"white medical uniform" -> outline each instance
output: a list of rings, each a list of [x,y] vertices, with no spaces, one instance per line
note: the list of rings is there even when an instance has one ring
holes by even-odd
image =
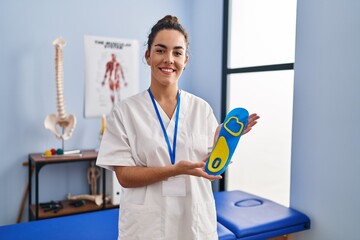
[[[210,181],[204,178],[186,175],[180,175],[170,179],[143,187],[122,189],[120,204],[119,229],[119,239],[134,240],[212,240],[218,239],[217,232],[216,210]],[[108,117],[106,129],[101,144],[96,165],[112,170],[114,166],[132,166],[159,167],[171,164],[168,148],[165,138],[149,94],[146,90],[138,94],[128,98],[116,105]],[[215,131],[218,124],[211,108],[207,102],[185,91],[181,91],[181,98],[176,149],[176,162],[181,160],[200,161],[211,151]],[[172,147],[175,122],[175,114],[170,120],[157,102],[156,102]]]

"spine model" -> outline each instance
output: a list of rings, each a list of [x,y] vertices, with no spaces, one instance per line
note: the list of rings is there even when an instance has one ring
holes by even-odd
[[[72,114],[66,115],[64,100],[64,95],[63,72],[63,48],[66,44],[62,38],[58,38],[54,40],[53,44],[55,47],[55,62],[56,82],[57,104],[57,108],[58,114],[50,114],[46,116],[44,123],[45,128],[48,129],[55,134],[56,137],[63,140],[66,140],[70,138],[76,126],[76,117]],[[61,128],[61,132],[58,132],[57,125]]]

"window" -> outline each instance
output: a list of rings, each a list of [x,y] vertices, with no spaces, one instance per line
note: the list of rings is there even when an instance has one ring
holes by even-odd
[[[294,75],[295,34],[296,18],[296,0],[224,0],[223,74],[222,91],[223,96],[222,109],[222,119],[224,119],[227,112],[236,107],[246,108],[250,113],[257,112],[261,118],[254,131],[241,139],[232,160],[233,161],[225,173],[224,180],[220,185],[220,190],[229,190],[238,189],[267,198],[284,205],[288,206],[290,198],[291,139]]]

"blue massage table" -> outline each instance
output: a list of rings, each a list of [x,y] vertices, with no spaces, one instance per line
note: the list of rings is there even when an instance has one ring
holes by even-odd
[[[266,239],[289,234],[300,231],[310,229],[310,220],[306,215],[291,208],[288,208],[269,200],[240,191],[226,191],[224,192],[215,192],[214,195],[217,213],[217,221],[233,234],[232,238],[226,234],[227,238],[222,238],[222,232],[219,230],[219,239],[227,239],[255,240]]]
[[[223,192],[215,192],[214,194],[217,210],[219,240],[246,240],[265,239],[288,234],[303,230],[310,229],[310,219],[305,215],[293,209],[285,207],[265,199],[240,191],[227,191]],[[79,240],[116,240],[118,231],[118,209],[112,209],[41,220],[4,226],[0,226],[0,240],[70,240],[74,239]]]

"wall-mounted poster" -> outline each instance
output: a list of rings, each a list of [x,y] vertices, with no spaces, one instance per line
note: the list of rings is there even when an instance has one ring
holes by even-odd
[[[138,93],[139,83],[139,65],[139,46],[138,41],[132,40],[112,38],[92,36],[84,36],[85,64],[85,109],[84,111],[85,117],[97,117],[108,114],[116,103],[134,94]]]

